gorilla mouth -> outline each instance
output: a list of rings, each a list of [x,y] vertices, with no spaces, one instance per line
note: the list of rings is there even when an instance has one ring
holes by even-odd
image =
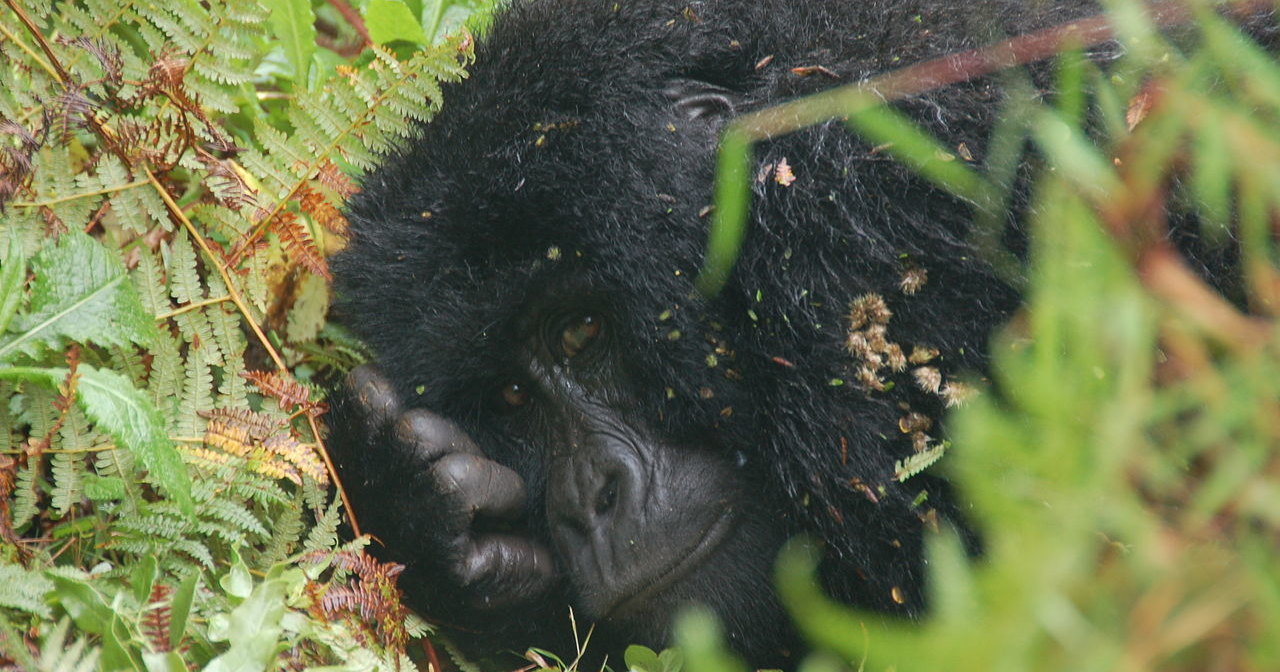
[[[732,534],[737,522],[732,506],[728,506],[696,537],[698,541],[690,547],[676,550],[668,549],[671,560],[667,567],[650,575],[631,590],[621,591],[613,603],[604,610],[600,620],[619,619],[640,611],[656,597],[679,582],[707,562]]]

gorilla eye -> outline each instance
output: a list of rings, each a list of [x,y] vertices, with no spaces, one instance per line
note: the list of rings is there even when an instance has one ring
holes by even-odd
[[[524,406],[529,403],[530,399],[529,393],[523,386],[516,382],[511,382],[504,385],[500,390],[500,400],[504,408],[509,409],[514,409]]]
[[[601,331],[601,320],[591,315],[585,315],[575,319],[564,328],[561,337],[561,348],[565,357],[572,358],[581,352],[597,338]]]

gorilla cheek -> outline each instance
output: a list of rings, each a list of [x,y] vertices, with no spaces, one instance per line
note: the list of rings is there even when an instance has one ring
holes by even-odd
[[[558,557],[571,580],[576,609],[591,620],[626,620],[669,592],[712,558],[732,535],[739,523],[742,490],[737,473],[729,462],[704,451],[630,440],[610,434],[594,433],[551,464],[550,482],[559,486],[548,494],[547,503],[551,534]]]

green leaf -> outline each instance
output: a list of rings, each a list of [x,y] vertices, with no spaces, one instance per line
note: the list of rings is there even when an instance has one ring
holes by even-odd
[[[44,248],[32,261],[34,276],[27,313],[18,316],[15,324],[17,335],[0,336],[0,362],[9,361],[19,354],[34,355],[39,344],[57,349],[65,339],[102,345],[150,344],[156,333],[153,318],[144,310],[135,287],[129,282],[124,266],[114,254],[85,234],[70,231],[62,235],[56,245]],[[2,300],[8,302],[7,291]]]
[[[365,23],[371,39],[377,44],[386,44],[398,40],[426,45],[429,41],[418,20],[413,14],[408,6],[399,0],[371,0],[365,11]]]
[[[229,614],[219,615],[209,628],[209,638],[229,642],[229,648],[206,666],[205,672],[260,672],[273,663],[280,644],[282,621],[285,611],[285,597],[291,587],[305,581],[305,575],[298,569],[286,570],[278,564],[268,574],[265,580],[253,589],[249,597]]]
[[[0,266],[0,334],[4,333],[20,304],[23,297],[26,264],[26,260],[18,237],[11,230],[8,242],[8,248],[4,258],[3,266]]]
[[[886,145],[889,153],[913,168],[923,177],[960,198],[979,203],[986,203],[989,199],[990,187],[981,176],[956,155],[957,150],[945,147],[932,135],[904,114],[886,105],[874,105],[850,115],[847,125],[873,143]]]
[[[264,0],[264,4],[270,11],[270,19],[274,33],[283,43],[284,52],[294,71],[294,82],[300,86],[306,86],[310,72],[310,66],[315,47],[314,13],[309,0]]]
[[[661,672],[680,672],[683,668],[683,654],[678,648],[670,648],[662,651],[659,655],[659,661]]]
[[[116,372],[82,365],[78,370],[80,378],[77,388],[78,400],[88,416],[96,425],[110,434],[118,444],[130,450],[142,463],[149,473],[151,482],[161,487],[176,501],[183,512],[189,515],[194,513],[190,477],[179,451],[168,438],[164,418],[143,393],[136,389],[126,377]]]
[[[154,583],[158,575],[157,570],[157,558],[153,555],[148,555],[140,559],[133,569],[130,576],[130,585],[134,597],[140,604],[146,603],[149,597]]]
[[[661,672],[661,665],[657,653],[645,646],[639,645],[631,645],[624,650],[624,661],[629,671],[636,672]]]
[[[251,595],[253,588],[253,580],[248,568],[244,563],[237,550],[231,549],[232,564],[228,573],[219,579],[219,584],[229,596],[240,599],[246,599]]]
[[[103,634],[113,615],[112,609],[97,588],[85,579],[75,578],[58,573],[46,572],[46,577],[54,583],[56,589],[53,593],[54,598],[71,617],[79,630],[94,634]]]
[[[178,649],[184,638],[194,598],[195,591],[199,583],[200,575],[193,571],[184,578],[173,595],[170,606],[170,645],[172,649]]]
[[[1043,109],[1031,126],[1033,136],[1039,146],[1043,149],[1051,164],[1080,191],[1098,202],[1104,201],[1120,189],[1120,181],[1111,164],[1083,132],[1071,125],[1055,112]]]

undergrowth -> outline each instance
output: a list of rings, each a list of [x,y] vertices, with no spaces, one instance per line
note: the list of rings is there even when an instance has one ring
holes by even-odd
[[[0,10],[0,374],[0,666],[26,670],[253,670],[341,665],[341,669],[415,669],[405,644],[429,628],[399,604],[395,565],[380,564],[362,551],[367,541],[339,542],[344,503],[335,491],[317,419],[324,411],[323,384],[364,358],[361,346],[326,320],[329,301],[326,256],[341,244],[346,224],[340,210],[358,175],[440,108],[440,82],[463,78],[472,43],[458,21],[482,2],[312,4],[306,0],[150,1],[134,0],[4,0]]]

